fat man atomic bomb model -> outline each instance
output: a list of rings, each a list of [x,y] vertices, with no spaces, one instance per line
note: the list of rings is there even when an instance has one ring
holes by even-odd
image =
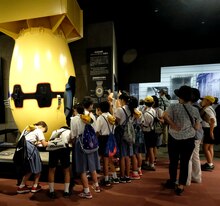
[[[28,125],[41,121],[45,121],[49,127],[48,131],[45,135],[48,140],[52,131],[62,126],[66,125],[66,118],[69,114],[65,108],[71,108],[71,104],[74,94],[65,96],[70,93],[65,90],[75,86],[68,83],[75,84],[75,73],[71,55],[69,50],[68,43],[82,38],[83,29],[82,28],[82,12],[76,0],[19,0],[1,1],[0,14],[0,31],[13,38],[15,43],[11,61],[9,81],[10,104],[13,117],[20,132]],[[64,103],[64,95],[66,101]],[[70,105],[63,105],[67,103]]]

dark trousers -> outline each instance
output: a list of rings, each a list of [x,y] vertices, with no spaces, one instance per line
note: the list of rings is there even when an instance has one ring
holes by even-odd
[[[187,180],[188,176],[188,167],[189,161],[195,146],[194,141],[196,140],[193,138],[191,138],[183,140],[178,140],[174,139],[169,133],[168,142],[168,151],[170,163],[169,166],[169,173],[171,182],[176,182],[177,178],[178,164],[180,161],[179,181],[178,179],[179,184],[184,185],[186,185]]]

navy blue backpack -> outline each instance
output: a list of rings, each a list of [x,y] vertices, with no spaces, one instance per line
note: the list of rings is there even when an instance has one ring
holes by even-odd
[[[118,154],[118,150],[119,152],[115,136],[113,133],[114,127],[113,125],[112,132],[109,125],[109,123],[104,116],[102,116],[105,120],[108,126],[109,132],[108,140],[107,141],[105,151],[105,155],[109,156],[107,157],[112,157],[117,154]]]
[[[86,124],[85,127],[83,134],[79,137],[79,141],[81,146],[82,151],[87,154],[93,153],[93,152],[97,151],[99,147],[98,143],[98,139],[95,132],[94,128],[89,124]]]

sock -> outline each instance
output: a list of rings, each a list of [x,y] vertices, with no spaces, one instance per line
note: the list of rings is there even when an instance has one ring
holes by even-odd
[[[153,163],[149,165],[151,166],[149,167],[154,167],[154,163]]]
[[[109,176],[105,176],[105,181],[109,181]]]
[[[84,188],[84,193],[89,193],[90,192],[89,188]]]
[[[22,188],[26,185],[22,183],[21,183],[19,187],[20,188]]]
[[[112,175],[115,180],[117,177],[117,173],[115,172],[113,172]]]
[[[52,183],[49,183],[49,188],[50,192],[54,192],[54,182],[50,182]]]
[[[138,171],[134,170],[136,171],[133,171],[134,176],[135,175],[138,175]]]
[[[68,192],[69,194],[69,187],[70,183],[64,183],[64,192]]]
[[[39,184],[35,184],[32,186],[36,188],[38,185]]]
[[[100,183],[96,182],[95,181],[94,186],[98,187],[100,185],[98,184]]]
[[[213,166],[213,163],[208,163],[209,166]]]
[[[138,171],[141,171],[141,167],[138,167]]]

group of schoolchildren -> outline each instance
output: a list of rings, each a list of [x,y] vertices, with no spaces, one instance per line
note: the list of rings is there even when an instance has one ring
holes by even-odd
[[[170,154],[168,149],[170,163],[169,169],[170,179],[165,183],[165,187],[176,190],[175,191],[178,196],[184,191],[183,186],[188,184],[192,181],[201,182],[201,170],[200,161],[198,169],[199,154],[194,145],[195,140],[192,141],[192,150],[188,151],[188,156],[183,160],[185,161],[184,168],[180,168],[180,183],[177,179],[177,169],[178,161],[182,159],[183,152],[172,149],[180,141],[186,142],[183,136],[176,135],[186,128],[181,128],[181,126],[172,114],[178,111],[171,105],[165,105],[164,101],[168,101],[163,96],[162,100],[156,96],[147,96],[144,100],[144,105],[140,106],[137,98],[130,96],[124,92],[118,94],[118,98],[114,99],[111,93],[107,100],[98,104],[95,115],[93,112],[93,101],[89,98],[84,98],[82,103],[75,104],[73,110],[73,115],[70,119],[70,128],[64,127],[57,129],[63,131],[61,136],[66,139],[67,147],[49,152],[49,168],[48,181],[49,187],[48,196],[51,198],[56,198],[56,194],[54,189],[55,173],[59,161],[64,171],[64,191],[63,196],[68,198],[71,194],[74,180],[71,179],[70,160],[70,153],[72,150],[72,170],[74,175],[79,175],[84,190],[78,195],[83,198],[91,199],[92,195],[89,185],[88,174],[89,172],[93,181],[91,188],[98,193],[101,191],[100,184],[106,187],[120,183],[129,183],[133,180],[141,179],[142,169],[155,171],[155,164],[157,152],[157,147],[162,144],[161,139],[166,133],[157,134],[154,129],[154,121],[156,117],[164,128],[169,127],[168,148],[171,144]],[[28,143],[27,150],[31,157],[29,160],[29,165],[17,189],[17,193],[37,192],[41,190],[39,183],[40,174],[42,169],[39,152],[35,147],[39,143],[45,147],[49,144],[45,141],[44,134],[47,130],[47,126],[45,122],[41,121],[34,125],[35,129],[27,133],[25,137]],[[201,102],[201,106],[207,115],[209,115],[209,122],[206,124],[194,110],[195,116],[198,120],[189,121],[189,126],[191,127],[193,139],[199,126],[195,126],[196,122],[202,122],[204,131],[203,147],[207,162],[202,168],[214,170],[213,159],[213,143],[210,139],[211,131],[216,125],[216,119],[209,110],[214,101],[212,96],[205,96]],[[89,153],[85,153],[82,148],[81,138],[86,124],[91,124],[96,133],[98,139],[99,147],[96,151]],[[128,120],[133,123],[135,132],[137,132],[136,128],[140,128],[142,136],[142,141],[128,142],[116,132],[119,125],[124,126]],[[114,156],[107,155],[105,151],[110,132],[115,133],[115,137],[117,141],[117,154]],[[185,104],[189,110],[188,102],[194,103],[200,98],[189,99],[185,92],[180,89],[175,93],[179,99],[179,104]],[[34,176],[34,182],[31,188],[26,184],[32,173]],[[115,157],[119,160],[119,165],[120,171],[118,176],[114,162]],[[101,181],[98,177],[97,171],[103,172],[103,178]],[[165,112],[161,107],[161,103],[166,108]],[[177,158],[172,159],[172,154],[177,155]],[[145,162],[141,159],[145,153]],[[193,91],[190,87],[190,94]],[[191,160],[191,167],[188,166]],[[112,177],[109,176],[111,171]],[[27,131],[27,127],[23,132]],[[194,155],[194,147],[196,151]]]

